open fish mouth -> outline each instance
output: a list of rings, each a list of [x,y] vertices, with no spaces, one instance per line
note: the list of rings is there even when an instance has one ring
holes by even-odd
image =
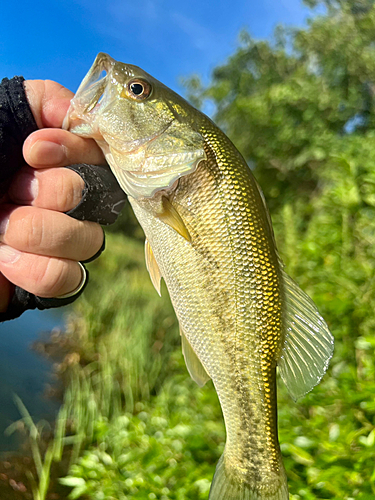
[[[81,83],[75,95],[79,97],[84,94],[88,97],[88,93],[92,96],[83,112],[87,113],[93,110],[96,106],[100,105],[101,97],[102,99],[107,83],[108,77],[111,73],[116,61],[107,54],[103,53],[99,53],[89,71]]]
[[[63,121],[62,128],[68,130],[78,125],[78,123],[90,123],[91,120],[90,115],[102,105],[104,100],[106,101],[109,99],[108,90],[108,84],[111,78],[116,61],[108,55],[104,53],[99,53],[90,69],[82,81],[73,99],[69,110]],[[72,127],[73,122],[74,126]]]
[[[103,132],[98,124],[97,117],[110,109],[119,97],[119,87],[123,88],[124,83],[128,78],[133,76],[132,70],[127,70],[122,67],[106,53],[99,53],[91,67],[79,86],[63,123],[63,129],[74,131],[79,134],[93,137],[97,140],[102,140],[110,146],[111,150],[121,154],[136,154],[148,144],[156,140],[166,132],[176,119],[172,119],[158,130],[146,136],[131,139],[121,134]]]

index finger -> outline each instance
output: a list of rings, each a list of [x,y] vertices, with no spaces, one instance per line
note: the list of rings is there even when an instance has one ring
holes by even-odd
[[[35,168],[41,168],[67,166],[78,163],[86,163],[96,165],[103,165],[105,162],[104,156],[101,150],[94,140],[90,139],[84,139],[65,130],[49,128],[46,128],[32,133],[26,140],[23,147],[23,154],[26,161],[29,165]]]

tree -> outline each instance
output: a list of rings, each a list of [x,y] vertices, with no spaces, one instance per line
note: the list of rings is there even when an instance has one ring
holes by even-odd
[[[330,158],[342,154],[353,137],[365,138],[374,128],[375,56],[375,11],[372,1],[337,0],[307,1],[311,7],[323,2],[328,14],[311,19],[308,28],[300,30],[278,28],[273,42],[253,40],[248,33],[242,33],[238,50],[224,64],[214,70],[211,84],[198,94],[200,99],[210,98],[217,108],[215,119],[234,141],[255,171],[272,211],[291,198],[309,199],[319,189],[321,178],[326,168],[330,168]]]

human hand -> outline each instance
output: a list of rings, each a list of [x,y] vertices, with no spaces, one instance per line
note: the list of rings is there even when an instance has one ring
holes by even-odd
[[[81,200],[84,181],[75,171],[60,167],[82,162],[96,164],[104,164],[103,154],[93,140],[86,140],[60,129],[73,94],[54,81],[25,81],[25,89],[32,112],[40,130],[31,134],[24,143],[23,153],[26,164],[13,180],[6,197],[0,201],[0,313],[6,310],[16,285],[40,297],[56,297],[69,293],[77,287],[82,279],[82,270],[77,261],[87,260],[98,252],[103,242],[103,232],[100,225],[92,222],[76,220],[63,213],[74,208]]]

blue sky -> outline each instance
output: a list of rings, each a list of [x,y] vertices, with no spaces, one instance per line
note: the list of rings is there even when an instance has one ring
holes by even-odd
[[[39,78],[56,80],[74,91],[88,70],[98,52],[106,52],[116,59],[139,66],[175,90],[183,92],[178,79],[198,72],[207,81],[213,68],[224,61],[237,48],[238,32],[245,27],[256,38],[270,37],[275,26],[280,23],[290,25],[302,26],[310,12],[299,0],[188,0],[179,2],[175,0],[109,0],[105,1],[91,0],[21,0],[17,2],[3,1],[1,9],[3,22],[0,37],[0,75],[11,77],[18,73],[29,79]]]

